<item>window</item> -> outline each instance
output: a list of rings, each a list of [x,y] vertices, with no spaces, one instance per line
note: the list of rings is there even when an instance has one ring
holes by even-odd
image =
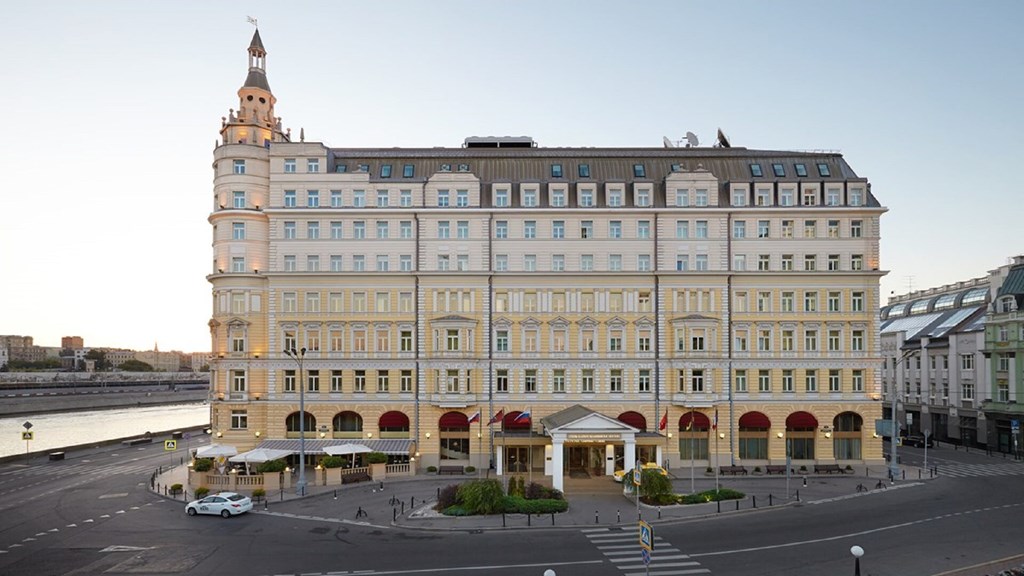
[[[307,263],[306,267],[307,271],[320,271],[320,260],[318,255],[307,255]]]
[[[581,392],[586,393],[594,393],[594,373],[593,369],[583,369],[581,372]]]
[[[296,159],[293,158],[289,159],[284,159],[284,173],[296,173]]]
[[[634,201],[634,205],[638,207],[647,207],[651,205],[650,198],[650,188],[638,188],[636,191],[636,195]]]
[[[816,352],[818,349],[818,331],[813,329],[805,329],[805,337],[804,348],[805,352]]]
[[[804,227],[804,238],[816,238],[817,235],[816,230],[816,220],[805,220]]]
[[[413,350],[412,330],[400,330],[400,352],[412,352]]]
[[[762,177],[763,175],[762,169],[760,164],[756,163],[752,163],[750,166],[751,175],[754,177]]]
[[[319,173],[320,169],[319,159],[307,159],[307,172],[312,173]]]
[[[446,255],[438,255],[437,260],[437,269],[440,271],[446,271],[450,270],[450,256],[445,254]]]
[[[581,222],[580,233],[580,237],[585,239],[588,238],[593,238],[593,221],[586,220]]]
[[[748,352],[748,332],[744,329],[737,329],[734,338],[734,348],[736,352]]]
[[[779,198],[781,206],[785,207],[794,206],[794,200],[795,190],[792,188],[783,188],[780,192],[780,196]]]
[[[858,238],[862,237],[863,224],[862,220],[852,220],[850,224],[850,236],[854,238]]]
[[[378,190],[376,197],[376,206],[379,208],[387,208],[389,205],[389,192],[386,190]]]
[[[781,295],[781,308],[783,312],[794,312],[795,294],[794,292],[784,291]]]
[[[556,393],[562,393],[566,392],[565,383],[565,369],[554,369],[552,375],[552,391]]]
[[[342,222],[338,221],[331,221],[330,224],[330,238],[334,240],[342,239],[343,235],[343,227]]]
[[[623,204],[623,191],[620,189],[612,189],[608,191],[607,204],[610,207],[621,207]]]
[[[696,369],[692,371],[691,378],[691,382],[690,391],[696,393],[700,392],[704,392],[704,371],[701,369]]]
[[[245,232],[246,230],[244,222],[234,222],[232,225],[232,240],[245,240]]]
[[[457,255],[456,268],[459,271],[469,271],[469,254],[461,254]]]
[[[689,190],[685,189],[677,189],[675,192],[675,203],[676,207],[689,207]]]
[[[343,204],[342,191],[338,190],[330,190],[330,206],[333,208],[341,208]]]
[[[553,207],[564,207],[566,202],[566,193],[564,189],[560,188],[556,188],[551,190],[550,204]]]
[[[590,178],[590,168],[588,164],[579,164],[578,167],[578,176],[581,178]]]
[[[353,255],[353,270],[358,272],[365,271],[365,255]]]
[[[770,232],[770,221],[766,220],[758,220],[758,238],[769,238]]]
[[[296,257],[295,255],[284,255],[284,270],[288,272],[293,272],[297,270]]]
[[[769,271],[770,267],[770,255],[766,254],[758,254],[757,271]]]
[[[650,226],[650,221],[646,220],[642,220],[637,222],[637,239],[649,239],[651,227]]]
[[[840,197],[841,193],[838,188],[828,188],[826,192],[826,205],[831,206],[840,206]]]
[[[495,373],[495,387],[497,392],[506,393],[509,391],[508,388],[509,378],[507,369],[498,369]]]
[[[320,205],[320,196],[318,190],[307,190],[307,207],[314,208],[318,208]]]
[[[779,163],[773,163],[772,166],[773,173],[775,177],[785,177],[785,169],[783,164]]]
[[[354,382],[353,391],[359,393],[364,393],[366,390],[366,370],[355,370],[354,375]]]
[[[508,271],[508,254],[495,254],[495,271]]]
[[[817,190],[812,188],[813,189],[805,189],[803,192],[802,202],[803,206],[816,206],[818,203],[818,197]]]
[[[392,174],[392,165],[388,164],[381,165],[380,176],[382,178],[390,178]]]
[[[412,207],[412,190],[400,190],[400,207]]]
[[[865,349],[865,330],[852,330],[851,346],[851,350],[857,352],[863,352]]]
[[[686,254],[678,254],[676,257],[676,271],[689,271],[689,256]]]
[[[756,193],[756,202],[757,206],[770,206],[772,203],[771,199],[772,197],[772,193],[771,189],[763,188],[759,188]]]
[[[854,392],[864,392],[864,377],[863,370],[857,369],[852,371],[851,383]]]
[[[855,271],[859,271],[863,270],[863,255],[859,254],[851,255],[851,270]]]
[[[385,272],[389,271],[390,267],[389,262],[389,255],[376,255],[376,271],[381,272]]]
[[[781,271],[793,271],[793,254],[783,254],[781,258]]]
[[[353,330],[352,345],[353,352],[364,353],[367,351],[367,332],[365,328],[358,328]]]
[[[707,189],[696,189],[696,200],[695,205],[699,207],[704,207],[708,206],[708,193]]]
[[[247,410],[232,410],[231,415],[231,429],[247,429]]]
[[[412,221],[400,221],[400,238],[405,239],[410,239],[413,237],[412,230]]]
[[[841,312],[841,293],[837,291],[831,291],[827,293],[827,312]]]
[[[642,164],[634,164],[633,167],[634,178],[646,178],[646,173],[645,166]]]
[[[790,329],[783,329],[781,333],[781,350],[784,352],[792,352],[795,350],[794,335],[794,331]]]
[[[611,369],[609,373],[609,391],[613,393],[619,393],[623,392],[623,378],[621,369]]]
[[[496,331],[495,346],[495,352],[510,352],[509,343],[509,331],[504,329]]]
[[[804,293],[804,312],[817,312],[818,293],[815,291],[809,291]]]
[[[233,191],[233,208],[242,209],[246,207],[245,192],[243,191]]]
[[[782,220],[781,225],[781,238],[793,238],[794,230],[794,220]]]
[[[705,333],[704,329],[691,329],[690,344],[690,351],[705,351]]]
[[[647,254],[641,254],[637,256],[637,270],[642,272],[651,271],[651,255]]]
[[[689,222],[685,220],[676,220],[676,239],[685,239],[689,237]]]
[[[285,221],[284,224],[284,239],[296,239],[296,223],[293,221]]]
[[[458,221],[456,226],[457,230],[457,239],[469,239],[469,221]]]
[[[366,206],[366,197],[365,190],[353,190],[353,207],[362,208]]]
[[[851,293],[851,310],[854,312],[864,312],[864,307],[865,293],[860,291],[856,291]]]
[[[438,190],[437,195],[437,207],[449,207],[449,190]]]
[[[284,370],[284,392],[296,392],[296,374],[295,370]]]
[[[746,255],[742,254],[735,254],[733,262],[733,269],[736,271],[746,271]]]
[[[695,237],[699,239],[703,239],[708,238],[708,222],[705,220],[699,220],[695,222]]]
[[[469,207],[468,190],[457,190],[456,205],[458,207]]]
[[[795,166],[796,175],[799,177],[807,177],[806,165],[802,163],[796,163]]]
[[[307,222],[307,239],[320,239],[320,223],[315,221],[311,222]]]
[[[233,174],[246,174],[246,161],[243,159],[235,159],[233,162]]]
[[[766,291],[759,291],[757,294],[756,307],[756,311],[760,313],[771,312],[771,293]]]
[[[744,393],[748,392],[747,377],[746,370],[736,370],[734,377],[734,390],[738,393]]]
[[[819,176],[824,177],[830,177],[830,170],[828,164],[824,163],[817,163],[817,167],[819,174]]]
[[[437,224],[437,238],[442,239],[450,239],[450,221],[439,221]]]
[[[355,221],[353,224],[353,238],[358,239],[365,239],[366,235],[366,230],[365,221]]]
[[[827,238],[839,238],[839,220],[828,220],[827,225]]]
[[[524,222],[523,237],[527,239],[532,239],[536,238],[536,221],[528,220]]]
[[[609,330],[608,347],[609,352],[623,352],[623,330],[620,328],[614,328]]]
[[[583,271],[592,271],[594,266],[593,254],[583,254],[580,258],[580,269]]]
[[[495,238],[500,239],[504,239],[508,238],[508,221],[495,221]]]
[[[827,336],[827,347],[828,351],[832,352],[841,351],[841,331],[834,329],[829,329]]]
[[[342,255],[330,255],[330,272],[342,272]]]
[[[816,271],[816,255],[812,254],[804,255],[804,271]]]
[[[790,393],[794,392],[794,383],[793,370],[789,369],[784,369],[782,372],[782,391],[785,392]]]
[[[734,189],[732,193],[732,206],[746,206],[747,193],[745,190],[739,189]]]
[[[537,258],[535,254],[526,254],[524,256],[523,267],[524,271],[532,272],[537,270]]]
[[[579,190],[579,199],[578,203],[580,207],[592,207],[594,204],[594,190],[589,188],[584,188]]]
[[[297,203],[296,197],[297,198],[295,190],[284,190],[284,206],[290,208],[296,207]]]
[[[560,239],[565,238],[565,225],[564,221],[558,220],[552,222],[552,238],[556,239]]]
[[[622,271],[622,254],[609,254],[609,271]]]
[[[283,312],[297,312],[297,297],[295,292],[284,292],[282,296],[283,302]],[[291,349],[295,347],[294,345],[290,346],[286,346],[285,349]]]
[[[708,271],[708,254],[698,254],[695,258],[695,265],[694,269],[697,271]]]
[[[615,239],[622,238],[622,221],[609,221],[609,237]]]
[[[806,370],[805,375],[805,392],[817,392],[818,388],[817,379],[817,370]]]
[[[759,370],[758,375],[758,392],[771,392],[770,374],[770,370]]]
[[[495,207],[509,207],[509,189],[496,189],[495,194],[494,203]]]
[[[860,207],[863,203],[863,189],[859,188],[849,188],[849,205],[855,207]]]
[[[745,221],[739,220],[733,222],[733,237],[739,239],[746,238],[746,225]]]
[[[536,188],[527,188],[522,190],[522,194],[521,203],[523,207],[537,207],[537,200],[538,192]]]
[[[551,178],[563,178],[563,170],[561,164],[551,164]]]
[[[414,165],[410,164],[405,164],[403,167],[403,173],[402,178],[410,178],[414,177]]]

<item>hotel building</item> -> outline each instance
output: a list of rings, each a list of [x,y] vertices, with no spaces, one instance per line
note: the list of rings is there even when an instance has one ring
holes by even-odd
[[[603,476],[641,460],[681,466],[745,465],[831,463],[877,463],[883,460],[873,421],[881,416],[879,325],[879,218],[886,211],[840,154],[758,150],[730,147],[548,148],[526,137],[469,139],[451,148],[331,148],[284,131],[266,75],[266,52],[257,31],[248,49],[249,65],[238,107],[222,120],[220,141],[214,151],[212,285],[212,424],[221,443],[296,448],[303,400],[307,454],[317,454],[324,445],[356,441],[424,466],[468,465],[548,475],[557,488],[569,472]]]

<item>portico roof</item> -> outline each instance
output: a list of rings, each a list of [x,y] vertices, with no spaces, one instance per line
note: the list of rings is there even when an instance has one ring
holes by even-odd
[[[636,428],[628,425],[616,419],[612,418],[578,404],[540,419],[546,433],[559,432],[589,432],[593,431],[608,432],[630,432],[635,434],[641,431]]]

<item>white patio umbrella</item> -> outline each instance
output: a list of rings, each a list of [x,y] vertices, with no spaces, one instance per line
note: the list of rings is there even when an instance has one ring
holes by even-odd
[[[230,457],[229,462],[244,463],[260,463],[275,460],[294,453],[294,451],[288,450],[259,448]]]
[[[326,453],[333,456],[348,455],[353,456],[352,461],[352,467],[355,468],[355,460],[354,455],[362,453],[374,452],[371,448],[361,444],[346,443],[346,444],[331,446],[326,446],[321,450]]]
[[[236,447],[227,445],[211,444],[212,445],[201,447],[196,450],[196,457],[205,458],[229,457],[238,454]]]

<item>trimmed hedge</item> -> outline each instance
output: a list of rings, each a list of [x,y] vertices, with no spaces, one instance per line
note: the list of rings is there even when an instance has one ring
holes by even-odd
[[[546,499],[538,499],[530,500],[516,496],[506,496],[503,503],[504,507],[504,512],[509,513],[534,514],[545,514],[566,512],[568,508],[568,502],[564,500]]]
[[[210,492],[209,488],[204,486],[196,487],[195,494],[195,498],[198,499],[204,498]]]
[[[214,464],[212,459],[208,458],[199,458],[194,461],[193,467],[194,471],[199,472],[206,472],[212,469]]]
[[[347,462],[346,459],[340,456],[330,456],[330,455],[321,459],[321,465],[325,468],[340,468],[346,465]]]
[[[278,459],[260,463],[257,469],[258,473],[279,472],[283,472],[286,467],[285,461]]]
[[[367,454],[366,459],[368,463],[373,464],[377,464],[386,463],[388,459],[387,455],[382,452],[371,452]]]

